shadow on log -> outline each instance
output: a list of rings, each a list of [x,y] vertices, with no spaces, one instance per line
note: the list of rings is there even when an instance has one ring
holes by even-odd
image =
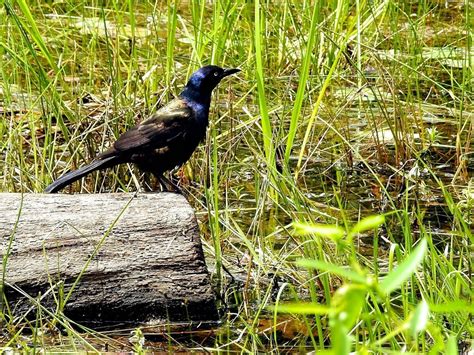
[[[112,322],[140,323],[152,320],[181,321],[210,321],[218,319],[215,301],[204,259],[194,212],[183,196],[174,193],[69,195],[63,194],[5,194],[0,194],[0,234],[2,238],[2,255],[9,254],[6,271],[5,286],[6,298],[14,315],[30,314],[29,318],[34,318],[38,307],[32,299],[38,300],[45,309],[55,311],[65,300],[64,314],[71,319],[87,324],[107,323]]]

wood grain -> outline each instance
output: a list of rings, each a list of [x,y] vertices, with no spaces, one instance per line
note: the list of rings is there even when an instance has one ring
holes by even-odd
[[[65,315],[77,321],[96,322],[144,322],[154,319],[161,319],[169,321],[215,320],[217,316],[215,301],[205,263],[197,224],[193,210],[183,196],[172,193],[124,194],[16,194],[2,193],[0,197],[0,234],[2,242],[2,256],[9,254],[6,270],[6,294],[8,302],[15,314],[24,314],[29,308],[34,317],[37,307],[23,293],[37,299],[41,296],[41,304],[48,309],[55,310],[79,278],[64,309]]]

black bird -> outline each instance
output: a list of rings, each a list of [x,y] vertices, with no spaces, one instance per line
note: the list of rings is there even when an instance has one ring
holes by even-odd
[[[65,174],[46,188],[45,192],[54,193],[86,175],[94,171],[108,168],[122,163],[135,163],[141,170],[153,173],[164,188],[169,181],[163,176],[164,172],[181,165],[188,160],[200,142],[204,139],[208,125],[209,111],[212,91],[224,77],[239,72],[241,69],[225,69],[212,65],[207,65],[193,73],[184,89],[178,97],[160,109],[150,117],[121,135],[110,149],[98,155],[90,164]]]

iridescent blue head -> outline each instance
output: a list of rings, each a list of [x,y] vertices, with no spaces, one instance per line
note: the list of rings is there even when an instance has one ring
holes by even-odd
[[[218,66],[213,65],[209,65],[201,68],[192,74],[186,86],[180,95],[182,97],[204,103],[210,103],[211,94],[213,90],[223,78],[240,71],[240,69],[224,69]]]

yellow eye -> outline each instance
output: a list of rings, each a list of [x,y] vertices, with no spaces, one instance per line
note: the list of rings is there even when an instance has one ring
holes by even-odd
[[[215,71],[213,75],[216,77],[220,74],[216,71],[216,73]]]

